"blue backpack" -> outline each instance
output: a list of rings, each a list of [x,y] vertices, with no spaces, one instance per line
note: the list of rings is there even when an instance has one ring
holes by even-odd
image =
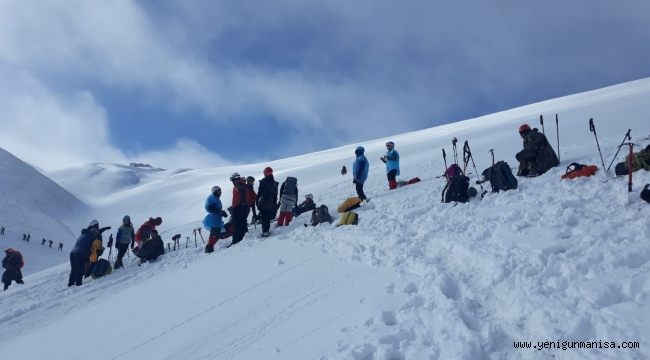
[[[91,276],[95,279],[108,275],[112,273],[112,267],[109,261],[100,258],[93,269]]]

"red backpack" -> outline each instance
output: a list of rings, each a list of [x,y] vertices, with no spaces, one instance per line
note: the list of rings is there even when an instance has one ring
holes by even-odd
[[[560,177],[563,179],[573,179],[579,177],[586,177],[594,175],[598,169],[596,165],[585,165],[577,163],[571,163],[567,168],[566,173]]]
[[[8,256],[12,255],[17,257],[18,270],[24,267],[24,261],[21,253],[18,251],[11,248],[10,248],[5,251],[7,256]]]

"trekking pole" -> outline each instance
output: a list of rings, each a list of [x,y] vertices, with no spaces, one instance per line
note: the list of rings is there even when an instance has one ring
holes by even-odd
[[[201,237],[203,245],[204,243],[205,245],[205,243],[204,239],[202,235],[202,231],[201,228],[197,228],[200,238]]]
[[[609,172],[610,169],[616,159],[616,157],[620,151],[621,147],[625,144],[626,140],[629,142],[631,141],[631,137],[630,135],[631,129],[628,129],[627,133],[626,133],[622,142],[609,165],[607,168],[606,172]]]
[[[454,155],[455,164],[458,165],[458,161],[457,148],[456,144],[458,140],[457,139],[455,136],[452,140],[452,143]]]
[[[559,130],[559,125],[558,114],[556,114],[555,117],[556,126],[557,142],[557,149],[558,161],[560,161],[560,149]]]
[[[468,158],[471,159],[473,166],[475,170],[478,181],[478,183],[481,189],[481,200],[487,192],[483,187],[481,181],[480,177],[479,177],[477,168],[474,161],[473,157],[471,153],[469,145],[467,140],[466,139],[464,146],[464,152],[466,151],[467,155],[468,153]]]
[[[108,246],[109,248],[109,255],[108,257],[109,263],[112,259],[112,253],[113,237],[112,232],[109,236]]]
[[[195,247],[198,247],[197,240],[197,235],[196,237],[197,231],[199,229],[194,229],[194,237]]]
[[[490,149],[489,152],[490,154],[491,152],[492,162],[493,167],[495,163],[494,153],[494,149]]]
[[[445,169],[443,173],[443,175],[446,174],[447,168],[446,153],[444,147],[442,150],[443,160],[445,165]]]
[[[543,119],[543,115],[541,113],[540,116],[540,123],[542,127],[543,134],[545,135],[544,123]]]
[[[464,163],[463,170],[463,174],[467,173],[466,172],[466,168],[469,162],[471,154],[468,143],[468,141],[466,140],[463,147],[463,165]]]
[[[595,127],[593,122],[593,118],[591,118],[590,117],[589,122],[590,131],[594,133],[595,138],[597,145],[598,151],[600,155],[602,166],[603,164],[603,169],[605,169],[604,161],[602,155],[597,136]],[[607,176],[606,173],[605,176]]]

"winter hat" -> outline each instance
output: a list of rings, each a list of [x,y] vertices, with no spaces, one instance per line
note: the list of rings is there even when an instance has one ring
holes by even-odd
[[[162,221],[162,218],[161,217],[158,217],[154,218],[150,218],[150,221],[157,226],[161,225]]]
[[[236,172],[234,173],[230,176],[230,180],[233,181],[239,179],[241,177],[239,173]]]
[[[364,154],[365,150],[364,147],[360,146],[358,146],[355,151],[355,154],[359,155]]]
[[[394,147],[395,145],[393,141],[388,141],[386,144],[386,146]]]
[[[307,199],[309,199],[313,200],[313,196],[312,194],[308,194],[304,197]]]
[[[267,176],[272,175],[273,173],[273,169],[270,167],[266,167],[263,171],[264,175]]]
[[[523,133],[531,131],[531,129],[529,125],[527,124],[523,124],[519,127],[518,131],[520,134]]]
[[[256,179],[252,176],[249,176],[246,178],[247,182],[254,182],[255,180]]]
[[[99,225],[97,220],[96,219],[92,219],[94,220],[91,220],[88,227],[90,228],[91,227],[98,227]]]
[[[131,222],[130,217],[131,216],[125,215],[123,218],[123,223],[126,222],[130,223]]]
[[[214,186],[211,188],[211,192],[213,193],[219,191],[221,191],[221,188],[218,186]]]

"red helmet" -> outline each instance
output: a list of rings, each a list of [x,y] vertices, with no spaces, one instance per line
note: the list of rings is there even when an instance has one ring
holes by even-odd
[[[532,130],[528,124],[524,124],[520,126],[518,130],[519,133],[524,133]]]
[[[266,167],[263,171],[264,175],[267,176],[272,175],[273,173],[273,169],[270,167]]]

